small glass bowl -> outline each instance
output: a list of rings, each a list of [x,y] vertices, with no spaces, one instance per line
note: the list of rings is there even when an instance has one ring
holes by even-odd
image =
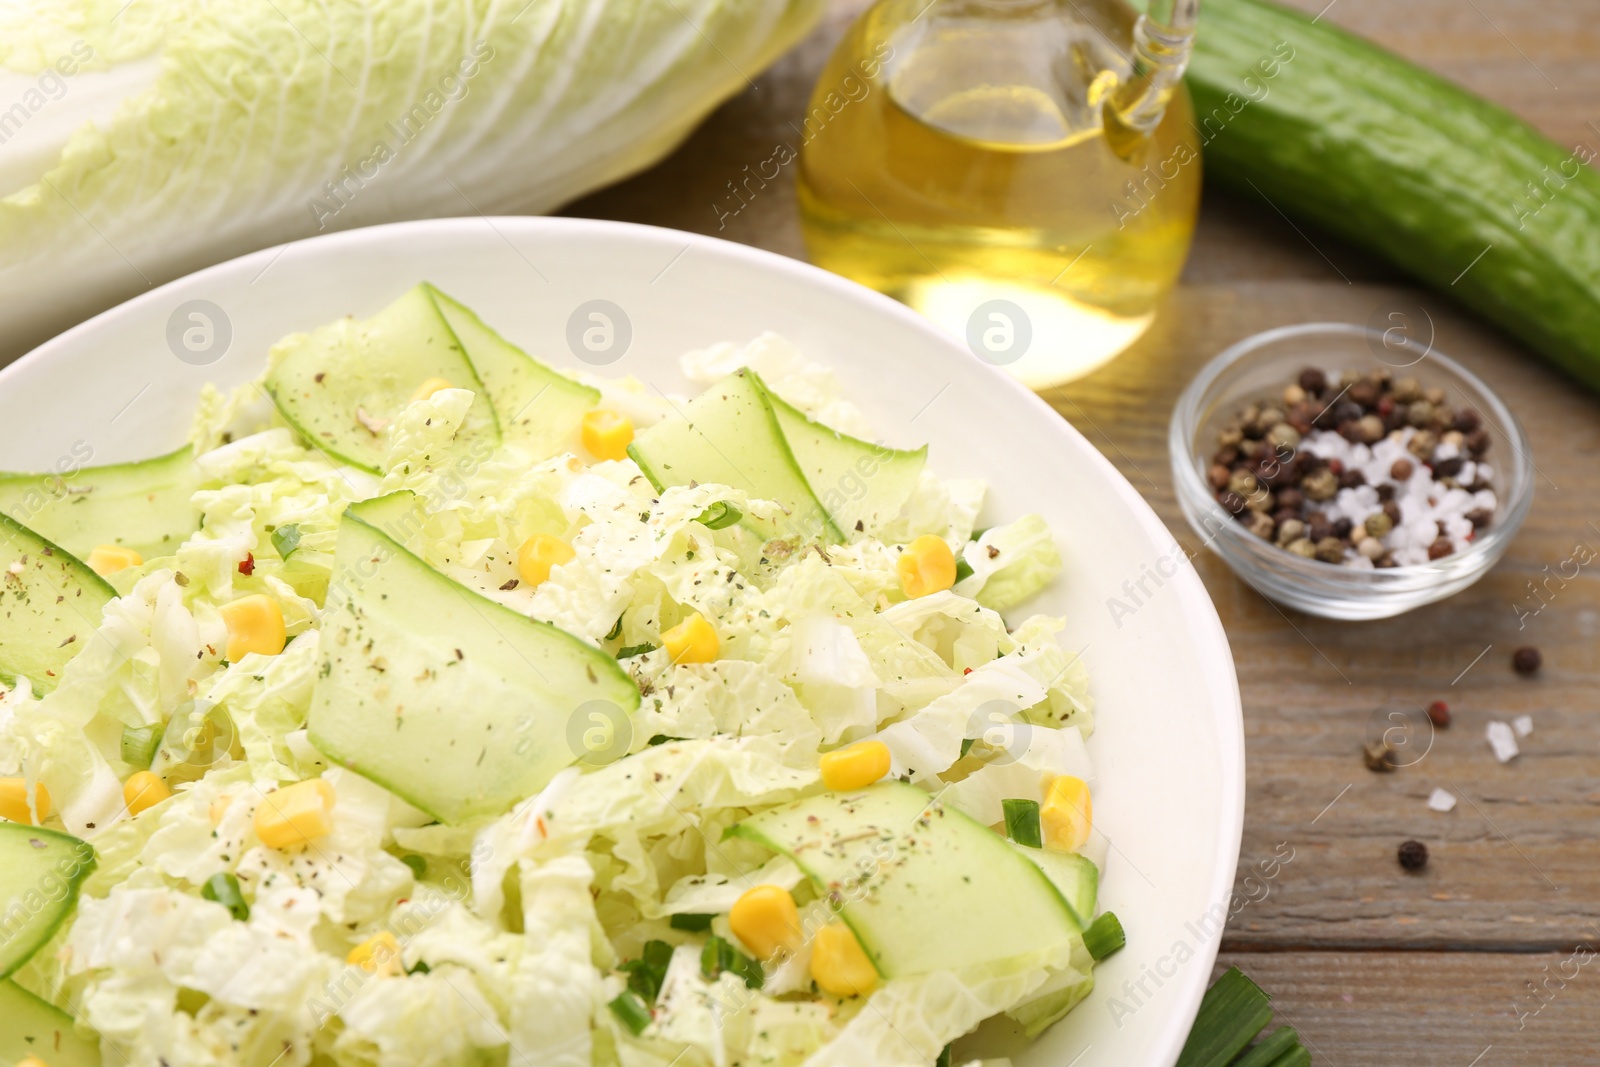
[[[1313,323],[1264,331],[1233,345],[1210,362],[1180,395],[1170,424],[1169,443],[1176,496],[1191,526],[1242,580],[1273,601],[1319,616],[1347,621],[1389,618],[1453,595],[1477,581],[1502,557],[1532,503],[1534,468],[1522,428],[1505,404],[1477,377],[1450,358],[1400,333],[1341,323]],[[1498,505],[1494,516],[1467,548],[1426,564],[1379,569],[1356,568],[1299,557],[1249,532],[1219,504],[1205,476],[1222,426],[1250,403],[1279,392],[1308,366],[1330,371],[1388,369],[1396,378],[1413,376],[1425,387],[1443,387],[1450,407],[1476,409],[1492,440],[1487,455]]]

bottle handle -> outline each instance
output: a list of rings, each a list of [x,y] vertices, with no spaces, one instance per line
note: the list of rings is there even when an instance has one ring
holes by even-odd
[[[1128,156],[1157,128],[1184,74],[1192,52],[1199,11],[1199,0],[1150,0],[1137,19],[1133,31],[1130,75],[1110,93],[1104,107],[1103,116],[1109,144],[1121,155]]]

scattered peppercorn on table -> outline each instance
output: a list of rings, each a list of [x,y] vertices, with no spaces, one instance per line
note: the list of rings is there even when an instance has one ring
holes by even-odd
[[[1244,696],[1249,780],[1245,837],[1219,967],[1236,964],[1274,995],[1280,1021],[1295,1025],[1318,1065],[1542,1065],[1593,1063],[1594,1020],[1600,1017],[1593,904],[1600,899],[1600,851],[1594,847],[1594,768],[1600,764],[1593,696],[1600,684],[1600,594],[1588,574],[1600,554],[1600,472],[1591,459],[1600,403],[1444,298],[1409,286],[1390,269],[1303,225],[1298,230],[1248,187],[1240,195],[1209,188],[1186,278],[1143,341],[1103,371],[1044,398],[1102,449],[1161,515],[1200,571],[1229,634]],[[1392,326],[1394,313],[1433,324],[1435,343],[1488,381],[1521,417],[1539,472],[1534,509],[1504,562],[1481,583],[1450,600],[1386,622],[1346,624],[1279,612],[1201,548],[1178,512],[1167,472],[1166,429],[1176,395],[1203,363],[1226,346],[1264,328],[1313,320]],[[1364,35],[1514,110],[1563,144],[1599,147],[1600,25],[1580,0],[1385,3],[1381,0],[1292,0],[1295,6]],[[789,165],[738,200],[728,191],[778,144],[793,143],[821,64],[865,0],[841,0],[814,37],[717,114],[678,154],[648,173],[570,207],[570,215],[618,218],[692,230],[803,257]],[[1500,764],[1484,738],[1489,725],[1524,715],[1533,717],[1517,758]],[[1361,750],[1400,721],[1410,725],[1396,770],[1368,771]],[[1512,670],[1512,653],[1524,645],[1543,649],[1543,666],[1526,676]],[[831,774],[870,774],[870,754],[844,750]],[[1403,869],[1398,849],[1412,839],[1427,846],[1425,865]],[[938,582],[941,561],[917,559],[903,579]],[[1072,832],[1070,800],[1049,817],[1044,832]],[[1424,708],[1446,701],[1448,727],[1432,726]],[[1429,809],[1436,788],[1457,799],[1452,811]],[[847,959],[830,972],[849,982]]]

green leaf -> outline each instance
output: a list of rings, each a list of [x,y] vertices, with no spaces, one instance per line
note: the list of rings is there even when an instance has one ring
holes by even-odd
[[[409,854],[401,857],[402,862],[412,871],[415,879],[420,881],[426,876],[428,868],[427,860],[422,856],[414,854]]]
[[[1107,911],[1096,918],[1084,932],[1084,942],[1092,957],[1097,961],[1103,960],[1121,950],[1126,944],[1125,932],[1118,918],[1114,913]]]
[[[301,538],[301,531],[299,525],[291,523],[280,526],[273,530],[271,534],[271,539],[274,549],[282,559],[287,560],[298,548]]]
[[[1039,801],[1035,800],[1008,798],[1001,801],[1005,821],[1007,836],[1018,844],[1035,848],[1042,848],[1042,833]]]
[[[648,643],[638,645],[626,646],[618,650],[616,654],[616,659],[621,660],[643,655],[656,650],[658,646]]]
[[[686,914],[675,914],[670,917],[669,924],[672,929],[690,932],[707,932],[711,927],[714,916],[709,914]]]

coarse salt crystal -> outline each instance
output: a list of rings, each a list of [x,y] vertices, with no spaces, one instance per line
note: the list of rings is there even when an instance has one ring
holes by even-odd
[[[1430,809],[1437,812],[1448,812],[1454,809],[1457,803],[1457,798],[1451,793],[1445,789],[1436,787],[1429,796],[1427,804]]]
[[[1501,763],[1506,763],[1517,756],[1520,751],[1512,727],[1503,721],[1495,720],[1488,723],[1486,731],[1486,739],[1492,750],[1496,759]]]
[[[1511,725],[1517,737],[1528,737],[1533,731],[1533,721],[1531,715],[1520,715],[1513,719]]]

